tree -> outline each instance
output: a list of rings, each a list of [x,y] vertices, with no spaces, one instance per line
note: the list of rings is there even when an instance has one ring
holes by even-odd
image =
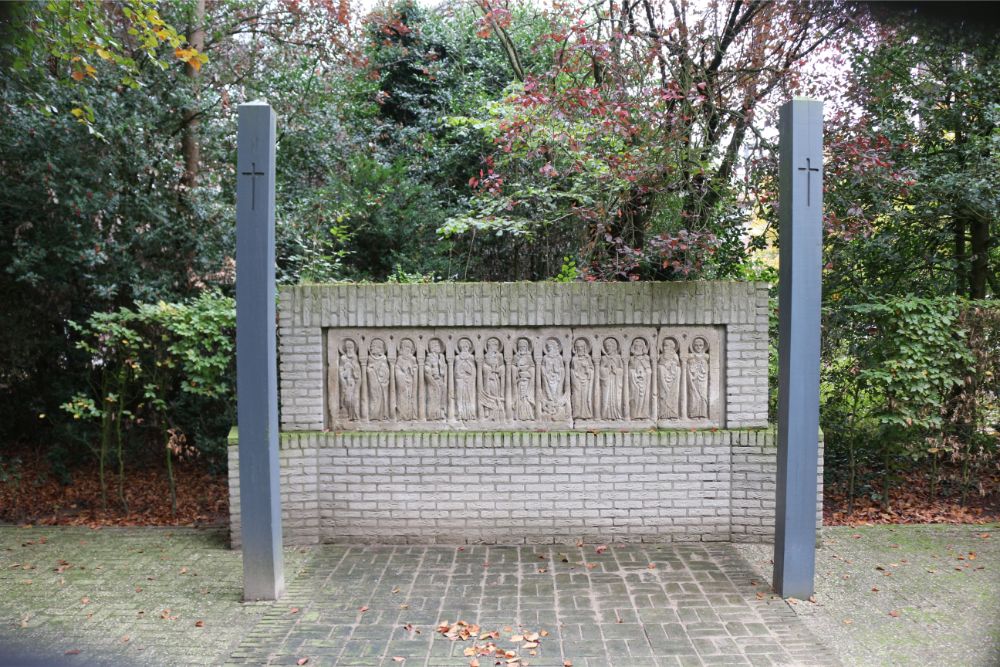
[[[736,177],[743,152],[761,131],[757,114],[774,103],[772,96],[793,87],[800,62],[845,27],[851,14],[835,4],[715,2],[694,9],[686,3],[643,1],[580,6],[561,5],[545,15],[550,27],[531,48],[548,57],[544,71],[526,71],[523,84],[512,86],[508,97],[479,120],[496,149],[485,161],[483,176],[474,176],[468,213],[454,218],[445,231],[453,235],[474,230],[523,235],[557,230],[559,249],[574,245],[591,263],[596,275],[631,279],[682,277],[702,268],[717,251],[737,264],[745,258],[740,240],[745,221],[733,213],[742,205]],[[503,3],[484,3],[483,37],[513,23],[511,10]]]

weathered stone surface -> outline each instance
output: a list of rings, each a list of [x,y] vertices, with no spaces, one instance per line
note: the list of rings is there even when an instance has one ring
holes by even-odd
[[[334,430],[528,430],[662,427],[721,427],[724,422],[720,370],[724,354],[719,327],[664,327],[511,328],[415,328],[326,329],[327,424]],[[662,361],[657,352],[665,350]]]

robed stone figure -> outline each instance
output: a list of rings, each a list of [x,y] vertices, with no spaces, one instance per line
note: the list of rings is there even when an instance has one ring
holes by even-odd
[[[456,357],[454,369],[455,377],[456,404],[458,419],[465,421],[472,421],[477,418],[476,401],[476,362],[473,354],[472,341],[467,338],[461,338],[458,343],[458,353]]]
[[[368,419],[375,421],[379,421],[387,419],[389,415],[389,394],[390,370],[386,352],[386,346],[384,341],[376,338],[371,342],[367,367]]]
[[[647,419],[651,417],[651,404],[652,366],[646,340],[642,338],[635,338],[632,342],[630,350],[630,358],[628,363],[629,405],[630,417],[634,419]]]
[[[603,344],[604,352],[600,362],[600,400],[601,418],[611,420],[619,420],[623,418],[623,401],[624,367],[617,340],[613,338],[606,338]]]
[[[535,418],[534,410],[535,400],[535,367],[530,345],[528,338],[519,338],[516,344],[516,350],[513,361],[513,404],[514,418],[521,421],[529,421]]]
[[[355,421],[360,418],[360,408],[361,368],[357,353],[356,343],[350,338],[343,343],[343,348],[339,357],[338,372],[341,415],[348,420]]]
[[[572,414],[574,418],[592,419],[594,415],[593,404],[595,369],[590,350],[589,342],[583,338],[578,338],[574,343],[572,359],[570,364],[571,380],[571,400]]]
[[[565,369],[560,342],[555,338],[549,338],[545,343],[541,365],[542,381],[542,391],[541,414],[550,418],[558,418],[563,411],[564,403]]]
[[[395,394],[397,419],[405,421],[415,420],[418,416],[417,405],[417,386],[418,364],[415,354],[415,347],[412,339],[406,338],[401,341],[395,365]]]
[[[505,400],[504,396],[505,386],[505,365],[501,348],[500,341],[494,337],[487,339],[482,368],[482,389],[481,406],[483,419],[490,421],[504,421]]]
[[[708,417],[709,409],[708,391],[709,387],[709,356],[706,340],[700,336],[693,339],[691,346],[692,353],[689,357],[687,363],[687,377],[688,417],[692,419],[703,419]]]
[[[658,359],[658,415],[660,419],[678,419],[680,415],[680,398],[681,366],[675,339],[668,337],[662,341],[660,353]]]
[[[447,364],[441,341],[435,337],[429,341],[427,354],[424,363],[424,385],[426,400],[426,419],[431,420],[443,420],[447,418]]]

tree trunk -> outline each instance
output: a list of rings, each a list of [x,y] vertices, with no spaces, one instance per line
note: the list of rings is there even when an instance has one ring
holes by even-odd
[[[181,147],[184,163],[184,172],[181,179],[182,193],[187,194],[197,183],[200,160],[200,148],[197,135],[198,123],[196,104],[192,106],[183,110],[184,128],[181,141]],[[194,7],[194,14],[190,32],[189,40],[191,47],[201,52],[204,50],[205,36],[204,30],[205,10],[205,0],[196,0]],[[192,97],[197,100],[197,94],[199,70],[188,63],[186,69],[186,75],[192,79]]]
[[[966,295],[968,291],[966,241],[966,226],[964,218],[956,217],[954,220],[954,227],[953,231],[954,237],[955,273],[955,294],[961,296]]]
[[[990,238],[988,221],[982,216],[973,214],[970,218],[971,268],[969,278],[969,284],[970,288],[969,295],[971,299],[985,299],[986,291],[989,274],[989,264]]]

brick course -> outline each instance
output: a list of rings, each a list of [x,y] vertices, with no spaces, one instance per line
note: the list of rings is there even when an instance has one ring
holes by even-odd
[[[281,440],[281,479],[285,544],[310,544],[319,542],[374,543],[573,543],[577,541],[664,542],[768,542],[773,539],[776,465],[775,431],[771,429],[747,430],[574,433],[570,432],[283,433]],[[235,547],[240,541],[238,447],[229,447],[232,540]]]

